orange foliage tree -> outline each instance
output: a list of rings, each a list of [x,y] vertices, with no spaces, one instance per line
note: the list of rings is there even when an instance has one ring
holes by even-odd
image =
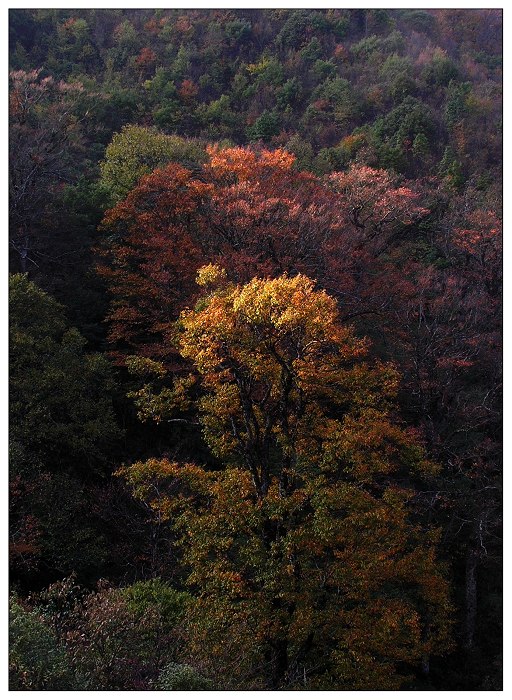
[[[195,234],[202,227],[201,212],[209,187],[195,178],[189,170],[177,164],[173,164],[144,178],[120,204],[107,213],[104,222],[110,233],[101,252],[102,260],[98,269],[107,281],[113,299],[109,316],[111,342],[115,344],[119,353],[136,350],[144,355],[161,357],[162,339],[166,340],[171,324],[192,294],[195,272],[204,260],[203,255]]]
[[[190,300],[196,271],[201,264],[212,261],[228,267],[234,279],[245,283],[255,275],[305,274],[313,276],[342,297],[348,313],[369,304],[363,298],[366,271],[375,279],[375,257],[396,230],[416,220],[427,211],[417,204],[417,194],[405,187],[399,187],[395,178],[384,172],[355,166],[347,173],[337,173],[327,181],[294,169],[294,157],[283,150],[256,152],[248,148],[227,148],[209,147],[209,160],[200,171],[184,169],[174,164],[143,179],[127,198],[108,213],[104,223],[112,235],[107,238],[100,272],[107,278],[113,298],[111,315],[111,339],[121,351],[129,350],[160,359],[172,346],[163,332]],[[377,281],[377,290],[382,294],[382,285]]]
[[[449,604],[443,569],[435,554],[437,534],[411,520],[412,481],[436,472],[411,434],[392,419],[398,377],[392,366],[366,362],[367,344],[338,322],[337,302],[304,276],[255,279],[244,285],[229,284],[222,269],[211,264],[200,270],[198,280],[208,291],[194,309],[181,313],[177,343],[183,356],[194,364],[197,404],[205,438],[219,465],[216,470],[156,458],[120,469],[135,495],[150,504],[160,522],[167,521],[177,533],[183,562],[190,572],[188,583],[197,596],[188,620],[186,656],[225,689],[399,689],[416,664],[448,648]],[[162,397],[148,391],[139,395],[140,410],[163,419],[162,407],[173,402],[194,381],[188,378]],[[166,370],[151,363],[158,375]]]
[[[110,339],[122,354],[130,351],[160,359],[172,346],[166,334],[168,326],[191,299],[197,269],[210,259],[228,265],[235,279],[247,281],[256,274],[272,275],[299,271],[312,273],[320,270],[322,250],[341,232],[343,220],[333,194],[310,174],[297,172],[292,169],[294,157],[283,151],[263,151],[259,154],[244,148],[210,149],[208,163],[200,173],[173,164],[142,179],[125,200],[107,213],[104,223],[109,233],[102,248],[102,261],[98,270],[107,279],[112,297]]]

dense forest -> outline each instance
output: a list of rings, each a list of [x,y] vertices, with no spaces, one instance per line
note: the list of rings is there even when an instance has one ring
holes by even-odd
[[[9,12],[10,480],[10,688],[20,690],[500,690],[502,681],[501,259],[502,249],[502,10],[217,10],[17,9]]]

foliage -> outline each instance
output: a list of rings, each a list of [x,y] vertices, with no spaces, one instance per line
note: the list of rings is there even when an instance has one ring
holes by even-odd
[[[265,110],[258,118],[251,127],[248,128],[247,133],[250,141],[257,141],[261,140],[267,142],[274,136],[278,134],[280,130],[279,116],[274,112],[270,112]]]
[[[423,104],[418,100],[412,97],[406,97],[401,104],[395,108],[383,119],[377,121],[373,128],[376,137],[385,140],[393,146],[404,147],[406,139],[411,140],[418,134],[421,133],[429,139],[433,137],[436,131],[435,119],[427,106]]]
[[[51,76],[43,77],[41,70],[25,71],[21,70],[10,73],[9,114],[9,187],[11,248],[19,255],[19,269],[24,273],[30,263],[37,264],[34,258],[45,249],[40,239],[40,218],[56,187],[73,173],[74,156],[82,147],[79,99],[84,90],[81,84],[54,80]]]
[[[148,174],[157,168],[172,162],[187,164],[200,164],[205,158],[205,154],[200,145],[177,136],[169,136],[147,128],[130,125],[124,127],[121,132],[115,135],[105,152],[105,158],[101,165],[101,184],[109,191],[111,198],[114,203],[124,198],[143,176]]]
[[[9,678],[10,690],[65,690],[76,689],[75,681],[64,646],[60,644],[55,635],[44,623],[36,613],[25,610],[16,600],[12,599],[9,605],[9,615],[10,621],[9,632],[10,640],[9,663]]]
[[[380,52],[393,53],[397,53],[404,49],[404,40],[403,36],[400,32],[396,31],[385,37],[380,37],[373,35],[366,37],[356,44],[352,45],[352,52],[357,58],[361,58],[365,60],[369,60],[373,54]]]
[[[435,86],[444,86],[449,84],[451,80],[458,77],[458,71],[455,64],[447,55],[443,50],[437,49],[434,53],[430,64],[426,66],[423,72],[423,79],[429,84]]]
[[[165,661],[177,653],[180,635],[179,624],[191,596],[176,591],[158,579],[137,583],[125,588],[113,588],[104,583],[98,592],[87,596],[72,610],[72,617],[67,619],[65,639],[77,673],[88,690],[109,689],[148,689],[151,679],[157,676]]]
[[[382,241],[384,231],[392,230],[398,225],[408,225],[428,213],[427,209],[420,207],[416,202],[418,194],[405,187],[397,187],[396,178],[386,171],[353,165],[344,173],[334,173],[329,176],[329,183],[336,191],[343,194],[344,202],[351,222],[356,228],[366,230],[368,239],[378,237]]]
[[[189,691],[212,690],[213,686],[212,682],[200,674],[192,667],[186,664],[178,664],[172,662],[165,666],[154,686],[154,690],[177,691]]]
[[[207,185],[194,177],[191,171],[177,164],[173,164],[144,178],[125,200],[107,213],[105,223],[114,234],[105,243],[103,249],[106,262],[98,270],[108,280],[115,300],[109,318],[111,325],[110,339],[122,342],[124,346],[140,348],[145,355],[154,355],[154,335],[168,335],[173,320],[191,291],[195,271],[204,259],[194,234],[200,225],[200,217],[209,189]],[[156,308],[154,302],[158,298]]]
[[[11,438],[39,457],[51,469],[59,468],[76,473],[85,469],[98,468],[104,458],[105,450],[112,445],[119,435],[112,408],[110,392],[113,385],[109,364],[103,355],[96,353],[85,354],[84,349],[85,341],[76,329],[67,328],[63,307],[29,281],[25,275],[17,274],[10,277],[10,346],[11,350],[10,387]]]
[[[245,281],[255,274],[278,274],[283,271],[322,272],[322,283],[337,281],[340,250],[351,251],[372,240],[381,247],[397,229],[418,220],[427,211],[416,203],[419,196],[408,187],[399,187],[397,178],[384,171],[354,166],[346,173],[333,174],[328,182],[293,169],[294,157],[282,150],[256,152],[249,148],[209,148],[210,160],[199,177],[173,165],[148,177],[121,203],[106,216],[105,223],[111,231],[118,231],[118,240],[108,238],[105,247],[105,264],[99,269],[109,283],[113,298],[110,339],[121,354],[137,354],[161,360],[173,352],[172,323],[194,293],[194,280],[196,269],[210,257],[230,265],[233,276]]]
[[[10,277],[10,348],[11,354],[10,379],[10,440],[12,448],[10,459],[11,493],[11,561],[13,572],[70,571],[74,569],[87,578],[99,572],[107,559],[106,543],[91,512],[91,498],[82,480],[90,482],[105,473],[109,454],[119,440],[120,432],[113,412],[111,392],[114,386],[110,365],[103,355],[84,352],[85,341],[76,329],[68,329],[63,307],[28,280],[26,275],[17,274]]]
[[[165,626],[172,629],[182,617],[184,608],[190,601],[190,595],[177,591],[171,588],[159,578],[150,580],[138,582],[122,590],[129,609],[138,619],[142,620],[150,614],[156,612]]]
[[[11,582],[21,594],[17,616],[35,641],[17,647],[11,682],[18,689],[150,689],[159,684],[239,689],[279,687],[320,689],[397,687],[406,676],[406,688],[474,690],[500,687],[501,511],[502,10],[490,9],[385,10],[357,9],[61,9],[10,9],[10,267],[30,276],[14,279],[11,363],[10,536]],[[346,391],[348,405],[335,404],[337,384],[328,385],[309,424],[284,410],[276,363],[257,347],[261,327],[239,317],[228,302],[254,278],[283,287],[304,275],[319,281],[307,296],[325,288],[333,298],[348,339],[372,339],[344,370],[359,371],[359,383]],[[216,328],[204,322],[210,339],[223,328],[245,373],[237,385],[223,364],[202,376],[199,326],[185,358],[179,345],[190,330],[175,323],[183,309],[195,309],[187,319],[207,319],[214,307],[224,320]],[[449,575],[454,604],[453,653],[442,657],[443,640],[419,660],[429,634],[413,638],[426,615],[427,580],[437,561],[434,552],[451,567],[437,570],[438,604],[429,603],[443,621],[443,576]],[[271,412],[268,464],[271,484],[260,508],[244,453],[255,461],[243,412],[251,409],[264,436],[263,408]],[[382,415],[365,414],[366,433],[345,425],[346,444],[334,450],[332,434],[319,429],[354,415],[353,398],[373,393]],[[376,447],[371,461],[377,471],[361,482],[349,471],[367,462],[378,426],[395,432]],[[283,435],[284,415],[307,437],[290,451]],[[280,475],[291,458],[303,482],[279,489]],[[132,475],[137,501],[111,473],[123,462]],[[422,461],[420,441],[440,469],[428,475],[411,465]],[[369,389],[367,371],[377,380],[383,371],[397,385]],[[321,470],[337,458],[346,460],[341,479]],[[103,354],[107,345],[119,366],[115,384]],[[345,537],[344,558],[334,559],[334,542]],[[121,442],[113,417],[113,407],[126,432]],[[310,378],[328,371],[319,357]],[[199,267],[203,293],[193,284]],[[275,393],[258,392],[266,380]],[[298,379],[289,396],[293,410]],[[283,352],[297,347],[295,335]]]
[[[182,536],[183,555],[191,570],[188,582],[200,590],[187,633],[190,654],[231,687],[262,688],[321,688],[330,681],[338,688],[398,688],[404,680],[395,664],[412,664],[447,644],[447,589],[434,553],[435,534],[409,523],[406,504],[413,492],[397,485],[391,475],[402,470],[430,472],[434,469],[409,434],[391,422],[390,405],[398,379],[392,367],[365,365],[366,345],[337,322],[336,302],[324,292],[315,292],[311,280],[299,275],[268,280],[255,279],[243,287],[224,284],[210,292],[196,308],[181,315],[180,349],[196,366],[205,393],[198,403],[206,441],[225,467],[212,473],[196,465],[153,460],[120,470],[139,498],[148,499],[160,518],[171,519]]]
[[[447,95],[447,101],[445,111],[447,126],[452,127],[467,115],[468,108],[467,103],[468,97],[471,91],[471,83],[456,83],[455,81],[451,80],[448,86]]]

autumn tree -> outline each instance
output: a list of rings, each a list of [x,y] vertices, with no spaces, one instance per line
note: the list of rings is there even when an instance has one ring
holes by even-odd
[[[227,263],[238,280],[246,282],[255,275],[278,275],[285,272],[323,275],[325,271],[325,259],[328,250],[337,245],[339,253],[345,252],[341,235],[346,222],[343,211],[337,205],[337,197],[312,174],[294,170],[295,157],[283,149],[255,151],[249,148],[219,148],[214,146],[208,149],[210,158],[205,167],[205,173],[213,188],[207,215],[210,241],[207,249],[208,257]]]
[[[172,164],[142,180],[125,199],[107,213],[104,223],[109,234],[103,246],[103,261],[99,270],[107,280],[112,294],[111,339],[124,354],[130,345],[134,353],[161,358],[172,346],[162,340],[169,323],[190,300],[196,269],[209,259],[229,267],[233,278],[246,283],[255,275],[306,274],[314,276],[343,300],[347,315],[363,313],[385,305],[386,299],[374,299],[364,290],[368,287],[377,296],[386,294],[379,280],[375,285],[376,257],[388,247],[393,236],[420,219],[427,211],[418,204],[419,195],[386,171],[354,166],[346,173],[335,173],[325,181],[308,172],[296,172],[294,155],[282,149],[256,151],[249,148],[223,148],[213,146],[207,148],[209,158],[200,172]]]
[[[407,420],[421,431],[429,453],[443,466],[432,488],[426,489],[422,496],[424,512],[444,528],[444,548],[450,552],[457,572],[460,646],[477,655],[488,638],[483,622],[485,614],[499,620],[499,569],[501,554],[501,328],[501,223],[490,193],[485,196],[471,187],[458,196],[430,180],[429,205],[433,211],[445,210],[442,218],[427,216],[399,237],[391,238],[385,255],[365,278],[362,300],[374,302],[378,315],[358,318],[375,341],[373,349],[397,362],[402,375],[400,403]],[[492,589],[497,592],[484,602],[487,592]],[[469,211],[469,200],[479,207]],[[378,307],[379,298],[387,303]]]
[[[173,163],[142,179],[127,197],[106,214],[104,222],[106,233],[99,270],[108,282],[112,296],[110,337],[117,350],[162,358],[172,347],[165,339],[170,325],[189,301],[195,290],[194,280],[197,269],[209,259],[229,262],[234,275],[245,282],[255,274],[279,274],[285,271],[317,271],[322,238],[331,241],[341,227],[339,212],[331,205],[335,197],[311,175],[292,171],[293,157],[283,151],[263,151],[259,154],[247,148],[209,148],[209,161],[200,172]]]
[[[477,194],[469,188],[457,201],[452,195],[452,206],[441,227],[445,240],[442,247],[449,263],[442,269],[416,267],[414,290],[403,298],[403,305],[396,313],[402,324],[409,323],[407,332],[400,334],[406,348],[402,361],[407,397],[404,402],[415,414],[415,420],[428,441],[430,452],[446,465],[438,481],[438,517],[445,527],[446,546],[453,550],[461,568],[460,627],[460,645],[473,654],[486,635],[482,627],[485,587],[500,590],[499,578],[490,572],[499,570],[502,553],[502,528],[501,509],[502,487],[502,387],[501,308],[502,244],[500,215],[489,208],[477,208],[468,213],[466,202],[470,196],[477,201]],[[494,604],[489,602],[487,614],[500,616],[497,593]]]
[[[365,242],[376,239],[379,247],[385,247],[389,236],[401,226],[410,225],[429,212],[418,204],[419,194],[410,188],[400,184],[397,177],[387,171],[353,164],[346,172],[334,172],[328,178],[329,185],[342,196],[342,205],[346,210],[347,217],[352,225],[359,231],[363,233]]]
[[[221,268],[210,265],[200,270],[198,279],[208,292],[194,309],[182,312],[178,332],[180,352],[194,364],[200,395],[197,405],[206,441],[221,467],[212,471],[195,464],[153,458],[119,470],[138,498],[150,503],[158,517],[168,521],[179,534],[183,561],[190,571],[188,583],[198,594],[189,617],[187,654],[201,672],[231,689],[400,689],[415,666],[447,648],[449,603],[443,568],[436,555],[436,533],[413,522],[410,506],[413,480],[435,472],[414,437],[393,419],[393,402],[399,378],[392,366],[366,362],[367,344],[339,322],[336,302],[304,276],[255,279],[244,286],[229,284]],[[140,396],[140,407],[148,412],[163,398],[149,393]],[[166,400],[169,406],[184,387],[179,380]]]
[[[195,271],[205,261],[196,234],[202,229],[201,216],[209,189],[207,185],[193,176],[191,171],[177,164],[172,164],[143,178],[123,202],[107,212],[104,222],[108,235],[101,248],[101,261],[98,269],[109,285],[112,301],[108,319],[110,323],[110,338],[119,356],[134,353],[161,358],[166,351],[162,339],[167,338],[174,322],[192,294]]]
[[[480,286],[491,299],[497,299],[501,293],[502,276],[501,272],[502,264],[502,222],[495,211],[476,209],[465,216],[464,227],[457,227],[453,233],[453,244],[457,250],[462,252],[465,257],[464,266],[467,279]]]

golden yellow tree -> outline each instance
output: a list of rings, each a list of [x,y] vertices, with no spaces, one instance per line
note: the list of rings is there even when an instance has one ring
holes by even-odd
[[[202,393],[197,405],[206,441],[222,468],[216,469],[155,459],[120,470],[133,489],[179,532],[184,563],[191,572],[187,583],[198,596],[189,621],[187,654],[224,689],[399,689],[417,664],[448,647],[449,608],[447,585],[435,553],[437,534],[412,521],[408,503],[415,493],[402,485],[434,471],[413,436],[391,418],[398,377],[392,366],[365,362],[366,343],[337,321],[337,303],[305,276],[255,279],[243,287],[227,283],[224,271],[213,265],[200,269],[199,278],[207,293],[194,309],[182,313],[178,327],[181,354],[194,363]],[[140,405],[163,402],[148,391],[139,394]]]

